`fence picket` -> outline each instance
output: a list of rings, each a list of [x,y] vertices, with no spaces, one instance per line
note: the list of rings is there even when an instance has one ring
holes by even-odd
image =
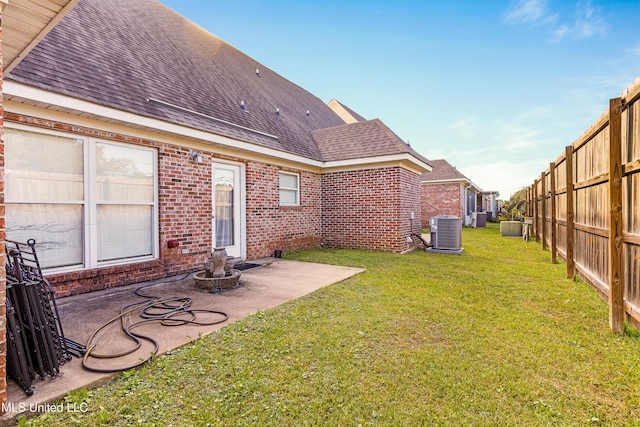
[[[566,274],[568,278],[581,277],[609,304],[609,317],[611,332],[623,334],[625,319],[640,330],[640,77],[618,98],[611,99],[609,109],[550,165],[549,169],[542,172],[527,189],[528,214],[534,220],[532,233],[545,249],[551,249],[551,261],[555,263],[558,256],[566,261]]]

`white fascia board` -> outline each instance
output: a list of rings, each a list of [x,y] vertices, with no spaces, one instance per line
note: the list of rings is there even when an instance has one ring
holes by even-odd
[[[218,134],[139,115],[100,105],[95,103],[48,91],[5,79],[3,83],[3,91],[5,95],[17,97],[91,115],[112,121],[132,125],[136,127],[144,127],[151,130],[157,130],[188,138],[217,144],[235,150],[239,150],[264,156],[301,164],[315,169],[343,169],[351,167],[360,168],[365,165],[370,165],[374,168],[376,164],[395,162],[401,162],[419,170],[432,171],[432,167],[416,157],[408,153],[324,162],[286,152],[231,138]]]
[[[432,167],[419,159],[408,153],[401,153],[399,154],[351,159],[346,160],[330,161],[324,162],[323,166],[328,169],[338,169],[351,166],[358,166],[370,164],[371,165],[378,163],[401,162],[408,162],[425,170],[426,171],[432,171]]]
[[[467,179],[463,178],[459,178],[457,179],[451,179],[429,180],[421,180],[421,184],[429,185],[434,184],[460,183],[475,191],[477,194],[482,192],[481,188],[471,181]]]
[[[450,179],[430,180],[422,180],[421,183],[424,184],[437,184],[458,183],[467,184],[470,182],[466,179],[460,178],[456,179]]]
[[[322,162],[301,156],[227,137],[221,135],[184,126],[119,110],[60,94],[55,93],[15,82],[6,79],[3,83],[3,91],[5,95],[19,97],[97,116],[110,120],[148,128],[222,145],[231,148],[299,163],[314,167],[322,167]]]

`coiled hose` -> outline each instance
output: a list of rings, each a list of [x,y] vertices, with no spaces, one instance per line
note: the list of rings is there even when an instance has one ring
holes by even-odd
[[[146,300],[127,305],[120,309],[120,314],[97,328],[87,340],[85,353],[82,360],[82,365],[85,369],[96,372],[105,373],[119,372],[140,366],[153,358],[159,352],[159,343],[151,337],[140,333],[132,332],[136,327],[155,322],[167,326],[179,326],[187,324],[202,325],[213,325],[221,323],[228,319],[228,315],[220,311],[201,309],[192,309],[192,298],[178,297],[161,298],[156,296],[142,294],[141,290],[160,284],[169,282],[158,282],[139,287],[133,292]],[[117,353],[97,353],[96,349],[100,340],[105,334],[107,329],[113,326],[119,320],[123,332],[134,344],[130,349]],[[90,358],[101,359],[113,359],[130,355],[141,348],[143,341],[147,341],[154,346],[154,350],[146,357],[131,365],[118,368],[98,368],[89,364]],[[218,315],[221,317],[212,321],[196,321],[198,313]],[[125,323],[125,317],[137,311],[142,319],[129,324]],[[185,274],[184,278],[172,280],[177,281],[189,276]]]

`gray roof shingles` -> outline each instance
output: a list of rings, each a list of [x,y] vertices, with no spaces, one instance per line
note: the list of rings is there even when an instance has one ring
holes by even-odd
[[[456,180],[458,181],[463,180],[470,181],[466,176],[459,171],[453,166],[444,159],[439,159],[435,160],[431,160],[430,163],[432,167],[432,172],[424,172],[422,175],[422,181],[431,181],[452,180]]]
[[[368,131],[362,134],[353,132],[322,100],[269,69],[155,0],[82,0],[68,14],[23,60],[7,77],[12,80],[131,113],[168,121],[291,153],[315,160],[342,159],[403,152],[419,155],[404,144],[379,121],[364,122]],[[272,138],[147,101],[148,97],[157,99],[251,129],[277,136]],[[325,128],[331,139],[323,132],[311,134]],[[362,139],[366,135],[372,138],[367,142]],[[244,101],[246,112],[239,106]],[[380,133],[380,125],[387,129]],[[377,137],[384,133],[387,139]]]
[[[410,153],[422,161],[428,164],[428,160],[413,150],[383,123],[378,119],[373,119],[314,131],[313,136],[319,147],[324,160],[329,161],[352,159],[366,157],[384,156],[401,153]]]

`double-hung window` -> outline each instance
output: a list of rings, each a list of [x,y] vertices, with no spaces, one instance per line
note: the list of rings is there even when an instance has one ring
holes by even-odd
[[[7,239],[24,242],[34,238],[42,266],[47,269],[67,269],[90,268],[156,257],[157,250],[157,154],[155,149],[57,133],[43,133],[22,129],[5,128],[5,194]]]
[[[280,206],[299,206],[300,202],[299,192],[300,194],[299,176],[298,174],[281,171],[279,175]]]

